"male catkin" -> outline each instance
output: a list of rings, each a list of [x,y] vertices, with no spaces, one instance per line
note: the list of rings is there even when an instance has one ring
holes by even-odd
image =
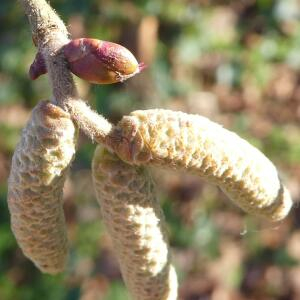
[[[42,101],[35,108],[26,126],[22,132],[22,136],[13,156],[8,188],[8,204],[11,215],[11,226],[18,243],[26,256],[31,259],[42,272],[51,273],[57,273],[63,271],[67,256],[67,241],[62,199],[64,183],[67,171],[75,153],[76,129],[68,114],[58,107],[47,101]]]
[[[128,288],[134,299],[139,300],[177,300],[177,280],[175,271],[170,261],[170,255],[166,230],[165,220],[153,190],[153,184],[149,175],[143,168],[136,167],[128,165],[112,154],[98,146],[95,153],[93,161],[93,177],[96,193],[101,209],[104,221],[112,239],[113,245],[119,261],[124,280]]]
[[[122,119],[115,130],[107,138],[106,142],[121,158],[132,164],[153,164],[157,166],[179,169],[198,175],[219,186],[228,196],[231,200],[247,212],[264,217],[272,221],[279,221],[287,215],[292,205],[292,201],[288,191],[281,183],[276,168],[261,152],[244,140],[226,129],[202,116],[160,109],[136,111]]]

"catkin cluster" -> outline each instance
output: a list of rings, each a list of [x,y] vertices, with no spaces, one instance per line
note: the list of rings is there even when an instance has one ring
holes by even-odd
[[[235,134],[200,116],[158,109],[134,112],[123,118],[115,128],[76,97],[77,93],[70,70],[82,78],[95,83],[110,83],[125,80],[143,70],[145,66],[137,63],[136,59],[119,45],[87,38],[69,41],[66,27],[45,0],[21,0],[40,48],[29,74],[33,80],[48,71],[54,97],[66,111],[44,100],[34,109],[13,156],[8,189],[8,204],[11,215],[12,229],[24,254],[30,258],[41,271],[54,274],[63,271],[67,256],[67,241],[62,199],[62,191],[67,171],[74,156],[77,132],[72,120],[92,139],[102,144],[115,154],[98,146],[92,164],[94,185],[104,220],[116,251],[125,283],[135,300],[177,300],[177,276],[171,261],[164,217],[154,194],[152,180],[145,169],[147,165],[182,170],[198,175],[219,186],[231,200],[247,212],[275,221],[283,219],[293,205],[289,193],[280,180],[275,167],[262,153]]]
[[[107,143],[121,158],[130,163],[138,165],[147,164],[176,169],[180,169],[198,175],[219,186],[233,202],[247,212],[264,217],[272,221],[279,221],[287,215],[292,205],[292,201],[288,191],[280,181],[276,168],[260,151],[238,136],[204,117],[166,110],[158,109],[137,111],[122,119],[112,134],[107,137]]]
[[[13,156],[8,188],[8,204],[11,215],[11,221],[12,229],[19,244],[25,255],[32,260],[37,267],[43,272],[50,273],[60,273],[64,268],[67,256],[67,241],[62,199],[63,187],[67,171],[75,153],[76,135],[76,129],[68,114],[58,107],[47,101],[42,101],[34,109],[26,127],[23,129],[22,136]]]
[[[139,300],[173,300],[177,299],[177,280],[175,271],[170,261],[170,255],[165,221],[159,204],[154,193],[152,180],[145,169],[128,165],[112,154],[98,146],[95,153],[92,167],[94,184],[98,201],[100,205],[104,221],[112,239],[113,245],[120,263],[122,274],[125,282],[134,299]]]

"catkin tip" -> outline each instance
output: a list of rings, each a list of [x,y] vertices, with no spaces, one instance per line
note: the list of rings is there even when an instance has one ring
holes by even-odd
[[[266,217],[272,221],[276,222],[279,221],[283,220],[288,214],[293,206],[293,202],[289,192],[287,188],[286,187],[282,185],[278,193],[277,199],[274,203],[273,207],[271,206],[269,210],[266,211]]]

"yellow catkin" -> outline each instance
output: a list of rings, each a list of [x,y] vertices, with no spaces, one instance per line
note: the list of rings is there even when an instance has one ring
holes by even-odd
[[[192,115],[184,113],[158,109],[135,111],[121,120],[117,127],[107,138],[106,143],[123,159],[132,164],[148,164],[182,170],[198,175],[219,186],[233,202],[247,212],[275,221],[281,220],[287,215],[292,205],[290,194],[280,181],[276,168],[260,151],[238,136],[204,117],[197,115]]]
[[[96,193],[101,209],[104,221],[112,239],[114,249],[118,257],[120,264],[122,274],[127,287],[135,300],[177,300],[177,279],[175,270],[170,261],[170,255],[166,230],[165,220],[153,190],[153,184],[149,175],[143,168],[128,165],[112,154],[98,146],[95,153],[93,161],[93,177]]]
[[[67,240],[62,200],[64,183],[67,171],[75,152],[76,130],[68,114],[58,107],[47,101],[41,101],[33,111],[31,117],[23,131],[22,136],[13,156],[8,188],[8,204],[11,216],[11,226],[18,243],[26,256],[31,259],[38,268],[43,272],[54,274],[63,271],[67,256]]]

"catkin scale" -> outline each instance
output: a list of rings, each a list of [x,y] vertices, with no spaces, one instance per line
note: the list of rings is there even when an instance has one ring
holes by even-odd
[[[288,213],[292,205],[290,194],[280,181],[276,168],[260,151],[238,136],[204,117],[166,110],[154,109],[153,110],[135,111],[121,120],[112,134],[107,137],[107,145],[112,149],[124,160],[132,164],[152,164],[163,167],[183,170],[198,175],[219,186],[233,202],[247,212],[264,217],[272,221],[282,220]]]
[[[31,259],[42,272],[54,274],[63,271],[67,257],[67,240],[62,198],[64,182],[68,168],[74,156],[77,131],[68,114],[58,107],[47,101],[41,101],[34,109],[27,125],[23,130],[21,139],[14,152],[8,184],[8,205],[11,216],[11,227],[19,245],[26,256]]]
[[[135,300],[177,300],[177,283],[176,272],[170,261],[170,255],[167,237],[165,220],[158,202],[154,194],[153,188],[153,184],[149,175],[144,169],[128,165],[106,150],[98,146],[95,152],[92,167],[94,184],[96,193],[101,209],[104,221],[112,239],[114,249],[118,258],[124,280],[131,294]]]

